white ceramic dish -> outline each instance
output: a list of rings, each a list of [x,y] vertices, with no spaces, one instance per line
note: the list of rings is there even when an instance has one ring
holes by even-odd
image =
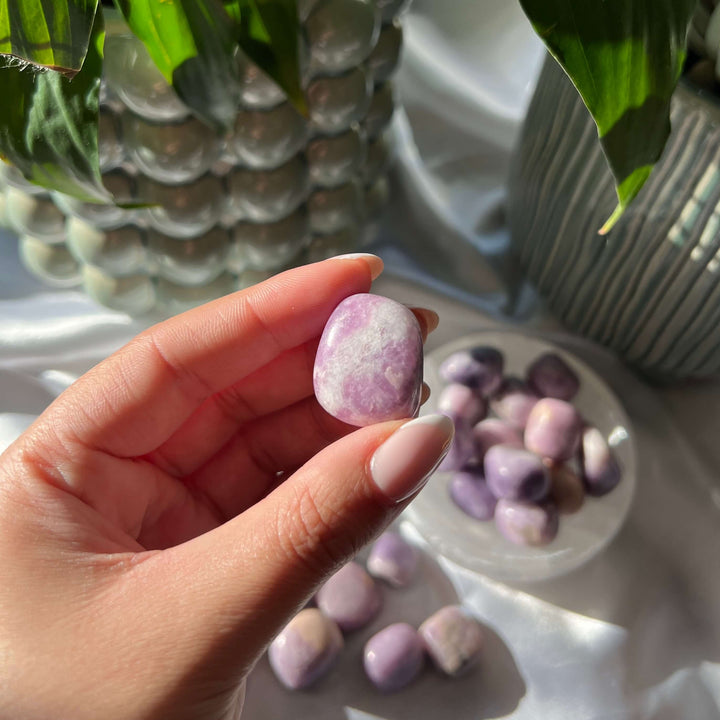
[[[430,352],[425,359],[425,379],[433,392],[422,412],[429,413],[435,410],[434,404],[444,383],[438,375],[439,364],[453,352],[483,345],[496,347],[505,355],[505,374],[524,376],[526,367],[540,354],[550,351],[557,353],[575,370],[581,381],[580,391],[573,402],[587,421],[602,430],[624,472],[620,484],[606,496],[599,498],[588,497],[578,513],[561,516],[558,536],[552,543],[540,548],[515,545],[499,534],[493,521],[481,522],[463,513],[451,500],[448,490],[450,473],[438,472],[431,478],[427,486],[407,509],[405,515],[435,552],[468,569],[505,581],[537,581],[564,574],[581,566],[606,547],[623,525],[632,502],[636,481],[636,454],[631,426],[623,407],[601,378],[585,364],[566,351],[540,339],[512,332],[492,330],[466,336]]]

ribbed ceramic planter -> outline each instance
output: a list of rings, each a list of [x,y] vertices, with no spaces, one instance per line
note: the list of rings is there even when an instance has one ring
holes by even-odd
[[[401,52],[402,32],[398,17],[408,0],[300,0],[301,44],[310,117],[304,120],[292,107],[280,89],[243,55],[239,55],[243,92],[234,131],[221,139],[192,116],[151,62],[144,48],[119,19],[108,13],[100,127],[100,161],[105,185],[121,200],[151,202],[153,207],[130,211],[111,206],[85,204],[29,184],[11,167],[0,168],[0,218],[19,234],[21,259],[31,272],[51,285],[66,287],[82,285],[91,297],[106,305],[137,315],[155,309],[172,313],[254,283],[289,266],[356,249],[366,240],[370,221],[388,198],[387,172],[392,153],[387,129],[395,109],[391,79]]]
[[[572,84],[553,59],[545,62],[516,150],[509,183],[509,213],[513,249],[528,277],[556,315],[573,330],[615,350],[631,364],[658,378],[672,378],[712,376],[720,371],[720,106],[716,97],[704,95],[682,81],[672,102],[672,134],[661,160],[635,202],[606,238],[596,234],[617,203],[612,180],[598,142],[596,128]]]

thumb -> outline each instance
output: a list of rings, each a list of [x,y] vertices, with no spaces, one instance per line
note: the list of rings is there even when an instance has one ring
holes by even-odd
[[[142,565],[155,564],[152,582],[161,588],[165,606],[170,598],[181,607],[165,610],[166,619],[174,617],[178,627],[170,632],[184,635],[183,645],[202,652],[226,669],[233,667],[241,673],[248,669],[280,629],[332,572],[344,563],[394,519],[422,487],[447,452],[453,437],[453,421],[442,415],[429,415],[404,423],[385,423],[360,429],[325,448],[260,502],[215,530],[157,556]]]

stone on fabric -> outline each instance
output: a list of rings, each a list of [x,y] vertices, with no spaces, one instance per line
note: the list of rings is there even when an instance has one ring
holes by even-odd
[[[373,576],[385,581],[394,587],[404,587],[410,584],[416,572],[419,559],[419,551],[395,532],[388,531],[382,534],[372,546],[366,565],[369,573]]]
[[[370,294],[357,294],[347,298],[340,303],[329,318],[322,335],[316,356],[313,377],[315,393],[319,403],[327,412],[344,422],[357,426],[364,426],[383,421],[414,417],[419,409],[422,389],[423,349],[420,327],[414,315],[408,308],[390,299]]]
[[[415,628],[406,623],[395,623],[383,629],[368,640],[364,652],[364,666],[367,676],[376,687],[387,692],[397,691],[410,683],[419,675],[424,663],[424,648],[420,636]]]
[[[274,640],[268,650],[269,662],[276,676],[289,689],[299,689],[308,687],[329,671],[335,659],[343,647],[343,637],[336,623],[323,615],[320,610],[313,608],[301,610],[285,627]]]
[[[360,629],[374,619],[380,610],[382,603],[382,596],[379,588],[371,576],[358,563],[351,561],[334,574],[320,589],[316,595],[317,606],[326,616],[334,620],[344,633]]]
[[[480,624],[460,607],[451,605],[443,607],[422,623],[419,629],[426,651],[437,668],[444,673],[451,676],[457,676],[473,665],[479,659],[484,643],[484,636]]]

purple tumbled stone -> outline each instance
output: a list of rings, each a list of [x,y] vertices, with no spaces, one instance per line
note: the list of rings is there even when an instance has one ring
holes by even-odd
[[[604,495],[614,489],[620,481],[622,473],[619,465],[612,453],[604,436],[597,428],[588,427],[583,431],[582,440],[582,477],[588,494],[596,497]]]
[[[457,351],[449,356],[440,364],[439,371],[440,376],[446,383],[459,383],[469,386],[481,395],[489,396],[497,390],[502,380],[504,361],[502,354],[494,348],[486,347],[478,347],[470,350]]]
[[[518,431],[506,422],[497,418],[486,418],[475,425],[472,430],[473,438],[475,446],[475,456],[478,462],[482,463],[487,452],[491,447],[501,444],[520,448],[524,447],[522,439]]]
[[[584,503],[585,497],[585,490],[581,478],[570,466],[563,464],[552,464],[550,468],[551,484],[549,495],[560,514],[572,514],[579,511]]]
[[[361,628],[370,622],[379,612],[382,604],[382,596],[377,585],[371,576],[358,563],[351,561],[334,574],[317,592],[315,598],[319,609],[328,617],[335,621],[342,630],[348,632]]]
[[[407,623],[396,623],[386,627],[368,640],[364,649],[364,669],[371,682],[380,689],[387,692],[396,691],[406,686],[418,676],[423,666],[424,658],[423,643],[417,630]]]
[[[537,501],[545,497],[550,487],[549,472],[539,456],[527,450],[505,445],[496,445],[489,449],[485,457],[484,464],[485,476],[489,489],[498,499],[502,498],[532,502]]]
[[[503,380],[502,384],[492,399],[490,404],[492,409],[499,418],[505,421],[517,430],[524,430],[528,417],[540,397],[521,379],[514,377],[508,377]]]
[[[299,612],[278,635],[273,641],[268,649],[268,659],[277,678],[289,689],[299,689],[307,687],[315,682],[329,670],[343,646],[343,638],[338,625],[314,608],[309,608]]]
[[[437,469],[444,472],[460,470],[473,461],[475,449],[471,426],[462,419],[454,419],[455,432],[449,450],[439,465]]]
[[[416,572],[419,559],[419,550],[406,541],[396,532],[389,531],[382,534],[372,546],[366,565],[368,571],[372,576],[383,580],[395,587],[404,587],[410,584]]]
[[[541,396],[554,398],[569,401],[577,394],[580,384],[578,376],[560,356],[554,353],[545,353],[536,359],[529,367],[527,373],[528,384]]]
[[[583,424],[582,418],[574,406],[562,400],[551,398],[545,398],[538,401],[531,411],[526,424],[524,439],[527,449],[556,462],[566,462],[575,456],[580,446]]]
[[[468,471],[455,472],[450,481],[449,488],[450,495],[454,503],[466,514],[478,520],[488,521],[493,517],[497,500],[489,488],[482,474],[478,471]]]
[[[437,411],[454,419],[460,418],[472,426],[487,415],[487,403],[485,399],[469,387],[458,383],[451,383],[442,389],[438,398],[437,405]]]
[[[421,330],[413,313],[403,305],[387,298],[369,294],[355,294],[343,300],[332,313],[323,331],[315,359],[313,378],[315,392],[318,402],[328,413],[349,424],[363,426],[382,421],[414,417],[419,409],[422,391],[423,349]]]
[[[500,499],[497,505],[495,515],[496,527],[504,537],[515,544],[535,547],[549,544],[557,535],[559,527],[558,511],[553,504],[548,502],[537,504],[506,499]]]
[[[451,676],[457,676],[469,668],[479,659],[484,643],[484,635],[480,624],[458,606],[447,606],[440,609],[421,624],[419,631],[426,651],[437,668],[444,673]]]

